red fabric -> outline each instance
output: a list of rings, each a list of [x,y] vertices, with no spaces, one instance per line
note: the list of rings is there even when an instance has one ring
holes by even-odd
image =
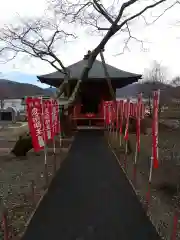
[[[124,105],[124,117],[127,118],[127,102],[125,100]]]
[[[119,107],[120,103],[119,101],[116,101],[116,105],[117,107],[116,112],[117,110],[116,117],[116,126],[118,130],[119,127],[119,109],[120,111]]]
[[[60,132],[60,128],[59,117],[59,108],[58,101],[54,99],[50,100],[52,101],[52,133],[53,137],[58,133]]]
[[[120,100],[119,107],[120,105],[119,109],[120,107],[120,124],[119,122],[120,130],[120,134],[122,134],[122,127],[123,123],[124,111],[124,100]]]
[[[109,106],[109,102],[108,101],[104,101],[103,103],[104,109],[104,118],[106,125],[109,125],[110,123],[109,111],[109,107],[107,106]]]
[[[153,94],[153,115],[152,132],[152,150],[153,164],[154,168],[158,168],[158,138],[158,116],[159,100],[159,96],[160,92],[158,91],[154,91]]]
[[[136,123],[136,133],[137,149],[139,153],[140,151],[140,128],[141,114],[142,98],[142,94],[139,94],[138,97],[137,108]]]
[[[60,127],[60,119],[59,108],[59,104],[57,100],[56,101],[55,105],[56,107],[56,121],[55,119],[56,123],[55,121],[56,126],[55,131],[57,135],[61,130]]]
[[[129,138],[129,133],[128,135],[129,131],[129,122],[130,108],[130,101],[131,100],[127,99],[126,104],[126,125],[124,139],[127,141]]]
[[[104,101],[104,110],[105,108],[104,113],[105,114],[104,118],[106,122],[106,124],[111,124],[113,120],[114,116],[113,105],[112,101]]]
[[[46,99],[44,100],[43,101],[43,116],[42,116],[44,123],[44,127],[45,139],[46,143],[48,140],[52,140],[53,139],[53,135],[52,128],[53,130],[52,123],[52,104],[50,99]]]
[[[27,113],[29,129],[31,134],[32,139],[32,143],[35,151],[37,152],[43,149],[45,145],[45,141],[44,137],[43,128],[44,128],[42,118],[42,106],[41,99],[39,98],[34,98],[28,97],[27,99],[26,97]]]

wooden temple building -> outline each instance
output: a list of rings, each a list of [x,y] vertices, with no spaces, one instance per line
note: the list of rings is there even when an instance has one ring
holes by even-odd
[[[74,107],[74,116],[76,117],[76,121],[78,125],[85,125],[89,123],[89,119],[91,119],[91,124],[99,125],[103,124],[103,101],[113,100],[112,98],[105,74],[103,66],[101,61],[95,60],[93,65],[89,72],[88,78],[82,80],[79,88]],[[137,82],[141,77],[141,75],[127,72],[106,64],[106,69],[108,73],[109,77],[111,81],[111,86],[116,94],[116,89],[121,88],[127,85]],[[84,59],[67,67],[70,71],[70,79],[68,82],[70,95],[75,87],[77,82],[80,77],[86,63],[86,59]],[[64,74],[58,71],[49,74],[38,76],[39,82],[58,88],[64,80]]]

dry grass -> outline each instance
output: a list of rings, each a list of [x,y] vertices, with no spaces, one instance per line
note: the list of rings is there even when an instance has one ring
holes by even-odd
[[[179,138],[180,134],[180,130],[175,130],[173,131],[161,126],[159,136],[159,156],[160,164],[159,168],[153,171],[150,205],[147,213],[158,231],[163,239],[170,239],[172,232],[173,217],[176,209],[179,211],[180,209],[179,198],[180,200],[180,195],[178,191],[178,187],[180,182],[180,142]],[[132,181],[135,187],[140,200],[144,206],[146,203],[146,197],[148,189],[148,181],[150,164],[151,148],[151,136],[141,135],[141,150],[140,155],[138,161],[137,170],[137,174],[136,185],[133,178],[133,167],[135,147],[136,136],[134,134],[130,134],[130,139],[133,150],[133,154],[129,155],[127,159],[127,174],[128,178]],[[111,144],[115,150],[118,156],[120,156],[120,161],[123,168],[124,160],[124,148],[119,149],[119,140],[117,141],[114,137],[110,136]],[[177,239],[180,239],[180,235],[178,234]],[[180,229],[178,225],[178,232]]]
[[[27,220],[30,216],[35,207],[34,202],[32,195],[32,179],[35,185],[35,202],[36,204],[42,195],[43,195],[44,191],[45,182],[44,177],[44,151],[37,154],[32,151],[27,154],[27,157],[21,158],[16,158],[10,154],[1,152],[0,160],[1,162],[0,173],[0,193],[2,201],[8,209],[9,221],[9,225],[10,231],[12,236],[16,236],[24,230],[25,224]],[[54,158],[53,151],[49,149],[47,157],[48,171],[48,182],[52,181],[54,170]],[[63,151],[59,149],[59,144],[57,140],[56,144],[57,148],[56,149],[56,165],[57,169],[59,168],[61,163],[67,155],[67,151]],[[66,150],[71,143],[67,141],[63,141],[63,146]],[[0,211],[1,216],[3,211]],[[1,232],[0,237],[3,236]]]

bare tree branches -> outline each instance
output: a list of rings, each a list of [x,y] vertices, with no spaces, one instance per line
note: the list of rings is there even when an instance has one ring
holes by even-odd
[[[92,66],[94,61],[99,53],[104,49],[108,41],[117,33],[123,34],[124,32],[127,36],[123,50],[128,49],[128,45],[131,39],[132,39],[140,43],[143,49],[143,41],[135,37],[132,32],[133,26],[135,20],[143,19],[146,24],[149,22],[146,19],[145,13],[161,5],[163,7],[160,13],[153,22],[157,21],[161,17],[169,10],[177,4],[179,4],[179,1],[173,0],[122,0],[121,2],[117,0],[110,0],[106,1],[100,0],[51,0],[50,5],[47,11],[51,16],[46,15],[44,19],[40,19],[33,21],[20,21],[17,27],[15,26],[6,26],[1,30],[0,37],[0,45],[2,42],[2,46],[0,49],[1,54],[6,53],[9,59],[13,59],[17,54],[21,53],[38,58],[47,62],[57,70],[65,74],[66,76],[66,82],[68,81],[69,73],[68,69],[63,64],[62,60],[59,58],[57,49],[59,48],[59,44],[63,42],[67,42],[67,39],[74,39],[77,37],[72,33],[67,32],[67,26],[90,26],[103,34],[102,38],[98,45],[91,52],[81,75],[81,80],[88,77],[88,73]],[[171,2],[171,5],[163,6],[164,3],[168,3]],[[66,27],[62,28],[64,24]]]
[[[98,12],[104,16],[106,20],[107,19],[109,22],[109,23],[113,24],[115,22],[113,20],[106,9],[104,7],[100,1],[96,0],[94,0],[93,3],[93,5],[97,12]]]
[[[143,83],[148,84],[148,89],[151,91],[148,91],[148,92],[149,104],[148,102],[150,112],[150,116],[152,116],[152,96],[149,92],[151,93],[153,91],[159,89],[163,92],[163,90],[167,88],[167,68],[161,65],[159,62],[155,61],[154,61],[151,68],[147,70],[144,74]],[[161,113],[162,109],[162,107],[166,101],[166,98],[164,94],[161,94],[159,110],[159,114]]]
[[[3,46],[0,51],[1,53],[1,58],[3,57],[5,60],[5,62],[13,59],[20,53],[26,54],[36,58],[39,58],[49,63],[53,67],[57,70],[61,72],[66,73],[66,69],[62,62],[56,54],[57,48],[57,44],[63,41],[66,42],[67,38],[73,38],[77,37],[74,34],[63,31],[65,30],[60,29],[58,25],[54,22],[49,21],[48,19],[42,20],[39,19],[34,21],[21,21],[17,28],[13,25],[9,26],[5,26],[1,31],[0,36],[0,41]],[[9,57],[8,54],[9,51],[13,56]],[[5,53],[5,55],[2,54]]]
[[[176,87],[180,86],[180,76],[177,76],[173,78],[171,82],[171,84],[175,87]]]
[[[119,13],[107,32],[104,37],[98,45],[92,52],[90,58],[89,56],[88,66],[85,67],[83,72],[82,73],[81,79],[86,78],[87,78],[89,70],[91,69],[93,63],[100,51],[104,49],[107,43],[111,38],[113,36],[124,27],[124,25],[136,18],[138,17],[149,9],[153,8],[161,4],[167,0],[160,0],[155,2],[155,3],[148,5],[140,11],[122,21],[118,26],[118,24],[122,17],[124,12],[128,7],[137,2],[137,0],[129,0],[122,4],[119,10]],[[176,1],[175,4],[177,3]]]
[[[94,31],[101,35],[105,37],[108,31],[114,29],[116,34],[117,32],[126,33],[127,37],[123,47],[123,51],[115,55],[123,54],[125,49],[129,49],[128,45],[131,39],[140,43],[143,50],[144,51],[143,41],[133,35],[129,27],[134,24],[134,20],[138,20],[143,19],[146,25],[153,24],[169,10],[179,3],[179,1],[173,0],[174,1],[164,0],[156,0],[158,1],[150,0],[146,1],[140,0],[129,0],[123,1],[124,3],[114,0],[109,0],[107,5],[107,1],[93,0],[78,0],[72,1],[60,0],[56,0],[56,5],[53,6],[57,14],[64,14],[64,19],[69,22],[79,24],[92,27],[93,31],[92,32],[94,35]],[[158,5],[162,5],[161,10],[158,16],[150,22],[146,18],[145,13],[158,6]],[[135,10],[131,9],[136,6]]]
[[[153,8],[167,1],[168,0],[158,0],[160,1],[155,1],[155,3],[153,4],[151,4],[147,6],[143,9],[137,13],[128,18],[122,22],[119,26],[120,29],[124,24],[125,24],[140,16],[149,9]],[[175,1],[172,5],[163,11],[163,13],[158,16],[156,20],[158,20],[160,17],[161,16],[165,14],[165,12],[174,6],[179,2],[177,1]]]
[[[73,1],[63,0],[56,0],[55,2],[50,5],[51,6],[51,10],[53,11],[65,21],[69,23],[82,24],[80,25],[86,26],[90,26],[97,30],[102,27],[101,22],[107,29],[107,23],[109,27],[113,22],[116,16],[116,12],[114,10],[114,6],[112,5],[108,6],[110,7],[105,7],[102,3],[101,1],[97,0],[77,0]]]
[[[130,25],[132,21],[140,17],[147,23],[145,16],[143,14],[147,11],[169,0],[161,0],[155,1],[151,0],[145,1],[152,3],[137,11],[130,15],[127,10],[132,6],[141,2],[138,0],[128,0],[121,4],[117,1],[109,1],[109,5],[105,4],[103,6],[103,1],[97,0],[77,0],[73,1],[69,0],[55,0],[50,5],[48,11],[51,11],[56,20],[40,19],[34,21],[26,22],[23,21],[18,27],[9,26],[2,29],[0,36],[0,40],[5,44],[1,49],[1,53],[8,51],[15,54],[8,59],[13,59],[19,52],[39,58],[51,64],[57,71],[65,72],[65,68],[61,60],[56,55],[57,42],[61,41],[65,41],[69,38],[77,38],[74,34],[67,32],[61,28],[60,23],[62,21],[72,24],[79,24],[88,25],[103,33],[103,38],[101,42],[93,52],[96,52],[100,45],[103,49],[108,40],[118,32],[124,33],[128,34],[123,50],[128,49],[128,45],[131,39],[135,40],[140,43],[143,49],[143,41],[133,36]],[[157,21],[157,20],[180,1],[174,1],[171,5],[164,9],[161,13],[153,22]]]
[[[152,68],[148,70],[145,74],[144,79],[145,82],[148,82],[154,84],[154,85],[160,83],[166,83],[167,73],[167,69],[159,63],[156,61],[154,61],[152,65]]]
[[[127,31],[126,31],[128,35],[128,36],[124,42],[124,44],[122,52],[116,54],[113,56],[116,56],[124,54],[125,50],[128,50],[130,53],[129,43],[131,40],[135,40],[136,42],[140,43],[141,47],[141,49],[145,51],[144,45],[145,41],[142,40],[137,38],[138,37],[133,36],[130,28],[127,22],[126,27]],[[125,30],[124,31],[125,33]]]
[[[157,21],[160,19],[158,18],[160,18],[164,15],[165,15],[166,12],[175,6],[175,5],[180,4],[180,1],[176,1],[170,5],[163,10],[162,13],[157,16],[155,16],[155,18],[151,23],[147,23],[148,25],[153,24]]]

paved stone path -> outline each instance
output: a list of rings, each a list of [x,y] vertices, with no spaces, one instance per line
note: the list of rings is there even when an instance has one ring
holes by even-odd
[[[22,240],[114,240],[159,240],[160,238],[155,229],[147,217],[129,183],[111,151],[108,147],[102,131],[94,130],[85,130],[78,133],[67,158],[63,163],[52,183],[46,196],[41,203],[28,228]]]

